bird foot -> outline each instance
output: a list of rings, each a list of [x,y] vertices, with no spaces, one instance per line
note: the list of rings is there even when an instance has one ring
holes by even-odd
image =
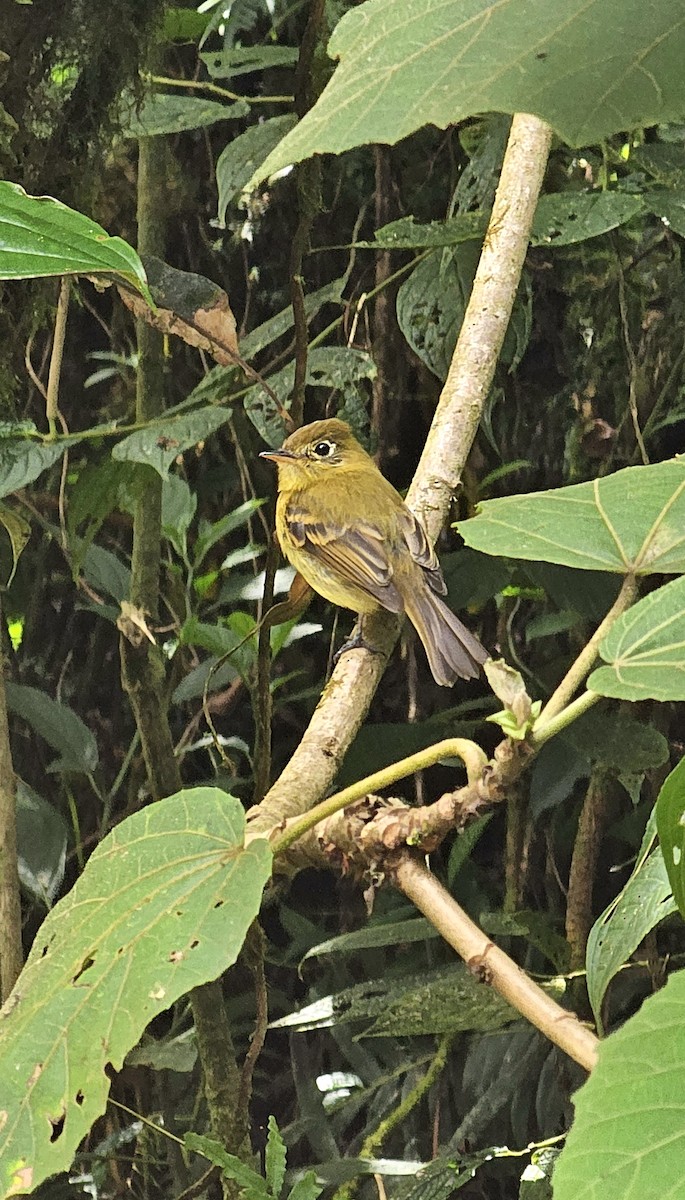
[[[383,652],[370,644],[365,638],[363,632],[363,627],[360,621],[354,628],[351,635],[341,646],[335,654],[333,660],[336,665],[343,654],[351,650],[360,649],[364,649],[374,654],[383,654]]]

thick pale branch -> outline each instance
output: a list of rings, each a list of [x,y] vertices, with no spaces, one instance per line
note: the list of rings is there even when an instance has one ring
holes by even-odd
[[[493,211],[473,289],[458,342],[422,458],[408,496],[410,507],[420,514],[433,541],[437,536],[447,515],[452,494],[457,485],[480,420],[512,310],[528,244],[531,224],[548,156],[551,134],[549,127],[535,117],[520,114],[514,117]],[[399,630],[398,621],[382,613],[365,627],[365,635],[382,654],[361,650],[342,656],[298,748],[261,805],[250,813],[249,820],[258,832],[269,831],[277,823],[306,812],[332,786],[341,762],[364,719]]]
[[[572,1013],[562,1008],[536,984],[472,922],[458,904],[422,864],[407,855],[403,857],[394,871],[395,882],[474,971],[481,975],[485,983],[490,984],[523,1016],[585,1069],[591,1072],[597,1060],[598,1038]]]

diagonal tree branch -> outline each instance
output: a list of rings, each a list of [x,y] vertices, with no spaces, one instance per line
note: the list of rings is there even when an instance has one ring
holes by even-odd
[[[468,308],[424,451],[408,496],[409,506],[421,516],[432,540],[438,537],[480,421],[512,310],[528,245],[531,225],[546,166],[552,130],[538,118],[519,113],[513,119],[499,185]],[[248,814],[253,833],[267,833],[277,825],[310,809],[332,785],[343,759],[366,714],[399,631],[398,621],[384,612],[366,623],[365,635],[381,653],[376,655],[364,650],[342,656],[295,753],[261,804]]]

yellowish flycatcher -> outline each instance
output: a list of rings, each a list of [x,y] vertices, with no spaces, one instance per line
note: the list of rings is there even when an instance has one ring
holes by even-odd
[[[415,627],[425,649],[434,679],[440,685],[451,686],[457,678],[475,678],[489,654],[439,597],[447,590],[438,560],[423,528],[394,487],[384,478],[345,422],[335,418],[307,424],[288,437],[280,449],[261,453],[261,457],[275,461],[278,469],[277,534],[283,553],[311,587],[329,601],[358,613],[360,618],[381,608],[396,614],[405,613]],[[342,649],[364,645],[360,631]]]

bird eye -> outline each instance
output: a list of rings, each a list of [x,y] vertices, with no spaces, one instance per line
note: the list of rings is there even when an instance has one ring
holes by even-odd
[[[335,443],[328,441],[320,441],[313,446],[313,454],[320,458],[330,458],[336,450]]]

